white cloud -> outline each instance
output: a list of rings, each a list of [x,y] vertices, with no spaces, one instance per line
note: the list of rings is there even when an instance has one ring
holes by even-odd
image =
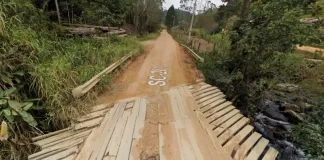
[[[179,8],[180,6],[180,0],[165,0],[165,3],[163,3],[163,7],[166,11],[171,5],[174,5],[175,8]],[[216,6],[218,6],[222,4],[223,4],[221,0],[211,0],[212,3],[216,4]],[[197,0],[197,3],[200,4],[204,3],[207,1],[205,0]]]

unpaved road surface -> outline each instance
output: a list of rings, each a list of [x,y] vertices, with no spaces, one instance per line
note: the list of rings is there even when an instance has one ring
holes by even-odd
[[[121,73],[119,77],[115,79],[111,90],[106,92],[99,98],[98,103],[104,103],[137,96],[151,96],[169,90],[170,87],[178,86],[179,85],[192,83],[199,79],[203,78],[202,74],[195,68],[195,61],[172,37],[165,29],[157,39],[144,42],[143,43],[146,49],[146,54],[138,57]],[[166,71],[166,74],[161,75],[154,73],[154,67]]]
[[[127,65],[119,75],[113,81],[113,83],[108,90],[100,96],[97,103],[101,104],[122,101],[129,98],[146,97],[148,104],[145,123],[145,127],[142,132],[143,138],[142,140],[136,143],[138,152],[135,152],[136,157],[140,156],[140,159],[148,159],[159,155],[159,123],[169,120],[166,118],[161,118],[159,108],[164,108],[171,105],[170,103],[170,99],[165,96],[162,96],[161,93],[169,90],[170,88],[181,85],[194,83],[198,80],[203,79],[202,75],[196,68],[195,61],[193,57],[169,35],[165,29],[157,39],[146,41],[142,43],[145,48],[145,54],[138,57]],[[169,112],[167,117],[172,116],[172,112]],[[172,141],[169,143],[174,145],[177,143]],[[172,139],[175,136],[166,136]],[[174,157],[174,154],[169,156]]]

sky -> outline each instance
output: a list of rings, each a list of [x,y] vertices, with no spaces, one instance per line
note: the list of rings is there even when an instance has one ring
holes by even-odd
[[[163,3],[163,7],[166,11],[171,5],[174,5],[175,8],[179,8],[180,4],[180,0],[165,0],[165,3]],[[222,4],[221,0],[210,0],[215,4],[216,4],[217,7]],[[197,0],[197,3],[201,3],[202,2],[206,0]]]

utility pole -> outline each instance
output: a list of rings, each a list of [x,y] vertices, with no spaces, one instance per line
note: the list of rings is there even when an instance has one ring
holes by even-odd
[[[59,9],[58,0],[55,0],[55,3],[57,12],[58,20],[59,24],[61,24],[61,20],[60,13]]]
[[[193,13],[190,26],[189,30],[188,43],[191,39],[191,35],[193,23],[196,9],[196,4],[197,6],[196,2],[197,4],[197,0],[195,0],[194,6]]]

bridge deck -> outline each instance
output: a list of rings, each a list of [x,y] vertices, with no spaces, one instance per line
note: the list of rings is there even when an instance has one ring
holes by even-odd
[[[156,97],[134,98],[117,102],[114,106],[107,104],[97,106],[87,115],[75,121],[73,125],[66,129],[38,137],[33,139],[35,144],[41,147],[41,151],[29,156],[29,159],[35,160],[42,159],[119,159],[123,160],[130,159],[145,159],[149,158],[158,159],[181,159],[185,160],[194,159],[200,160],[205,159],[243,159],[256,160],[260,158],[267,160],[274,160],[279,152],[268,146],[269,141],[256,132],[253,132],[253,127],[249,125],[249,119],[244,117],[232,104],[224,99],[225,97],[221,91],[216,88],[204,83],[201,83],[190,86],[180,86],[163,93]]]

